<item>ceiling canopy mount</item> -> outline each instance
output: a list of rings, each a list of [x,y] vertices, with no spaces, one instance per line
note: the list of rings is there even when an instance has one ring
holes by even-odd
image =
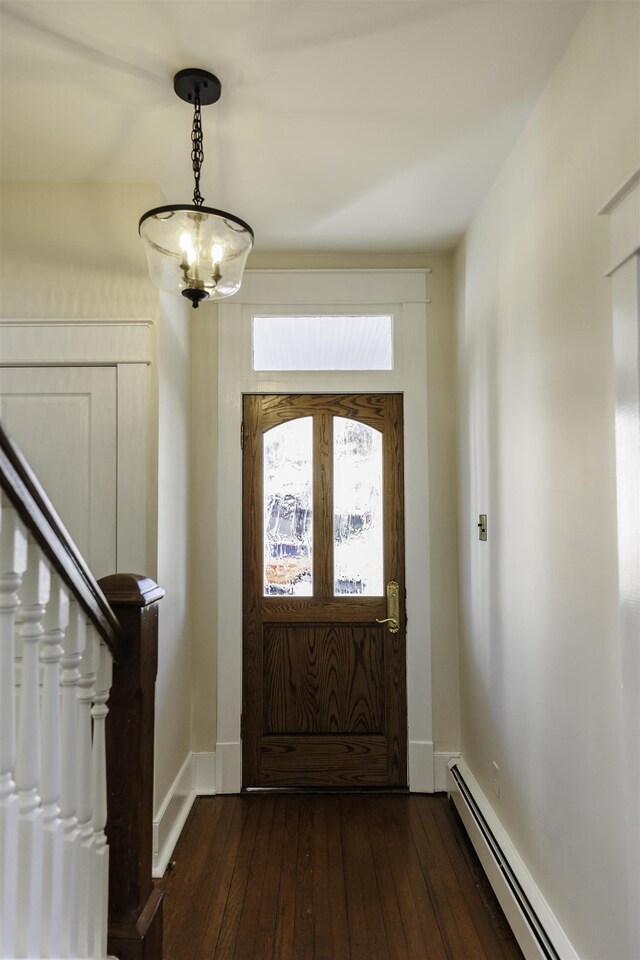
[[[211,72],[195,68],[188,68],[180,71],[174,76],[174,90],[177,96],[186,102],[193,104],[199,95],[200,105],[209,105],[219,101],[221,94],[221,84],[218,78]]]

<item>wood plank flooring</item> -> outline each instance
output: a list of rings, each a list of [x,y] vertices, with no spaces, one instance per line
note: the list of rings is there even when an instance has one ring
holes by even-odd
[[[175,866],[158,884],[164,889],[164,960],[524,960],[455,813],[444,795],[330,795],[308,794],[198,797],[174,854]]]

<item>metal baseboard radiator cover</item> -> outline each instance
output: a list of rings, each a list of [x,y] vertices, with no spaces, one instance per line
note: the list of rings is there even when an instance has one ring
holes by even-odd
[[[470,834],[470,838],[482,862],[484,858],[478,847],[478,841],[483,843],[504,883],[528,930],[527,943],[522,943],[512,918],[513,905],[510,910],[499,890],[495,891],[526,957],[539,957],[545,960],[563,960],[550,940],[539,918],[486,819],[467,784],[458,764],[454,763],[448,770],[458,789],[450,794],[467,828],[467,818],[460,808],[463,803],[477,830],[479,838]],[[530,952],[533,946],[536,952]]]

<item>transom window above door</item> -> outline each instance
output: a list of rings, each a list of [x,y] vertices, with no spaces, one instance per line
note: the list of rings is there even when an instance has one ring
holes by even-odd
[[[369,315],[310,315],[254,316],[252,326],[252,370],[257,371],[283,371],[394,370],[393,333],[393,318],[391,314]]]

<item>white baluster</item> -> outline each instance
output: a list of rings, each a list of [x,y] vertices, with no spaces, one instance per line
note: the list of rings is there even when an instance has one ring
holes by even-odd
[[[77,782],[78,701],[77,692],[80,673],[78,669],[85,646],[86,634],[85,616],[76,600],[71,600],[69,616],[69,625],[64,641],[64,649],[61,665],[62,716],[60,813],[64,826],[63,862],[62,955],[66,957],[77,956],[80,868],[80,833],[77,822]]]
[[[98,639],[94,627],[87,624],[85,649],[80,666],[80,679],[78,685],[78,736],[77,745],[78,791],[77,816],[81,840],[80,870],[78,950],[80,957],[89,957],[92,943],[91,928],[93,920],[92,914],[95,907],[93,892],[94,869],[95,863],[93,819],[92,760],[92,718],[91,714],[98,661]]]
[[[40,658],[43,667],[42,720],[42,753],[40,790],[44,819],[44,860],[43,885],[42,956],[57,957],[61,952],[64,826],[60,815],[61,733],[60,663],[63,653],[62,641],[69,617],[68,592],[55,572],[52,576],[50,599],[44,619],[44,633],[42,637]]]
[[[99,645],[99,660],[92,713],[93,719],[93,746],[92,761],[93,771],[92,778],[94,794],[93,807],[93,820],[95,859],[95,898],[93,944],[92,957],[105,957],[107,948],[108,897],[108,878],[109,850],[105,833],[105,827],[107,819],[107,796],[105,730],[105,720],[108,713],[107,703],[112,682],[112,656],[106,644],[101,641]]]
[[[15,700],[14,688],[15,618],[19,603],[18,592],[27,563],[27,538],[14,509],[4,503],[0,512],[0,956],[9,957],[15,954],[15,927],[17,904],[18,824],[19,800],[13,776],[16,756]]]
[[[43,839],[43,812],[38,791],[40,775],[40,717],[39,650],[43,628],[41,622],[49,596],[50,572],[37,544],[30,537],[28,547],[28,565],[20,591],[21,605],[18,615],[18,633],[22,641],[22,668],[15,777],[19,798],[18,860],[16,938],[18,955],[30,957],[39,955],[42,902]]]

